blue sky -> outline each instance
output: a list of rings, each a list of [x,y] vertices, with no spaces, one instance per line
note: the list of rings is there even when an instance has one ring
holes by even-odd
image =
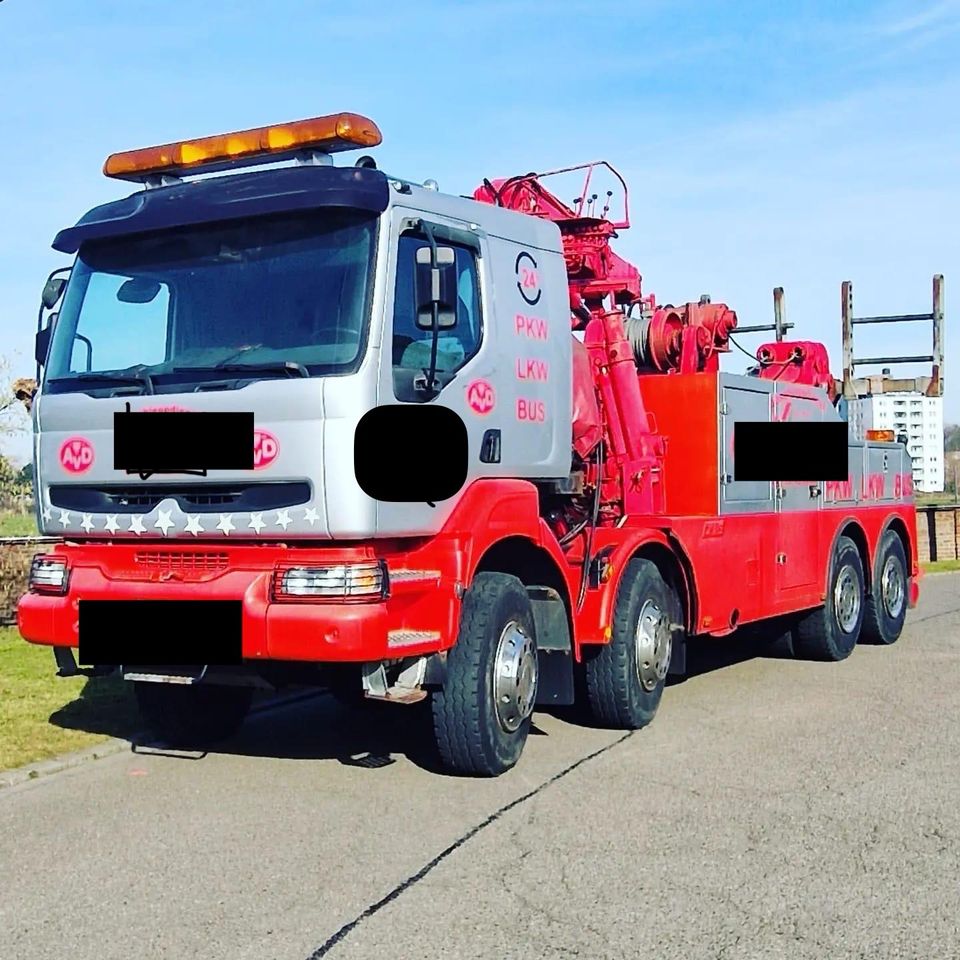
[[[662,302],[681,302],[706,292],[736,309],[743,325],[772,319],[771,289],[784,285],[795,336],[826,342],[836,376],[840,374],[839,283],[854,280],[858,315],[929,310],[931,276],[942,271],[947,285],[947,420],[960,421],[960,387],[952,387],[958,354],[950,330],[952,292],[960,276],[960,0],[728,3],[640,0],[353,3],[264,0],[0,0],[0,330],[15,373],[29,375],[38,295],[47,272],[66,261],[49,248],[54,234],[94,205],[125,193],[125,186],[102,177],[101,165],[109,152],[344,110],[370,115],[385,133],[377,155],[381,168],[410,179],[436,178],[445,192],[469,193],[482,179],[606,158],[621,170],[630,185],[633,226],[617,244]],[[929,329],[914,325],[895,338],[888,327],[858,328],[858,353],[927,352]],[[30,451],[22,439],[5,448],[20,459]],[[726,368],[743,370],[743,356],[727,358]]]

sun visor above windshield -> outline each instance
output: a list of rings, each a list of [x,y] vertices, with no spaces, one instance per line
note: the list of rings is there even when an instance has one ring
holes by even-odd
[[[123,199],[94,208],[73,227],[62,230],[55,238],[52,248],[63,253],[76,253],[82,244],[90,241],[185,226],[324,207],[350,208],[380,215],[388,206],[389,192],[387,178],[381,171],[367,168],[304,165],[186,182],[142,191]]]

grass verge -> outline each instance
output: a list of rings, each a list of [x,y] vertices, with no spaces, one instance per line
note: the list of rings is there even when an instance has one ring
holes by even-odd
[[[920,564],[924,572],[928,573],[951,572],[960,571],[960,560],[945,560],[941,561],[925,562]]]
[[[5,770],[88,747],[114,736],[130,737],[140,728],[139,718],[129,684],[117,678],[58,678],[51,648],[29,644],[21,638],[15,627],[0,628],[0,770]]]
[[[18,537],[39,535],[33,514],[24,514],[7,511],[0,511],[0,536],[11,536]]]

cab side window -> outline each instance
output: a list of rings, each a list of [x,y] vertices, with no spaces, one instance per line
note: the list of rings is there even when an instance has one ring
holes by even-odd
[[[428,240],[420,234],[407,233],[401,236],[399,242],[392,339],[392,360],[394,391],[397,400],[408,402],[423,402],[430,398],[429,394],[415,389],[416,378],[423,378],[430,365],[432,341],[432,331],[418,328],[416,324],[417,308],[415,286],[417,249],[430,246]],[[482,328],[476,252],[466,247],[444,241],[442,245],[454,248],[457,291],[456,325],[439,332],[437,351],[437,376],[442,386],[446,386],[456,374],[477,352],[481,344]]]

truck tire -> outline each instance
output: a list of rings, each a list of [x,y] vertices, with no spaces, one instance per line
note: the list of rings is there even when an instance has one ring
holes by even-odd
[[[674,625],[681,621],[681,608],[676,592],[665,582],[654,562],[636,558],[627,565],[617,591],[610,642],[592,652],[584,665],[588,700],[593,718],[605,726],[617,729],[639,729],[649,724],[656,714],[663,692],[672,650]]]
[[[153,733],[172,747],[193,747],[217,742],[227,738],[238,730],[249,711],[254,692],[252,687],[205,685],[190,685],[136,681],[133,687],[141,715]]]
[[[872,589],[866,598],[866,606],[862,637],[863,642],[885,645],[893,644],[898,640],[903,629],[907,611],[908,580],[906,555],[900,537],[891,529],[882,537],[878,550]]]
[[[498,776],[514,766],[520,757],[530,729],[538,679],[536,635],[533,610],[525,588],[518,578],[500,573],[484,572],[477,574],[463,598],[458,639],[447,655],[444,685],[432,694],[431,703],[435,741],[444,767],[454,773],[479,776]]]
[[[863,565],[857,546],[849,537],[841,536],[836,543],[831,560],[826,604],[803,616],[794,627],[793,636],[794,655],[799,659],[836,662],[846,659],[853,652],[861,633],[866,606]]]

